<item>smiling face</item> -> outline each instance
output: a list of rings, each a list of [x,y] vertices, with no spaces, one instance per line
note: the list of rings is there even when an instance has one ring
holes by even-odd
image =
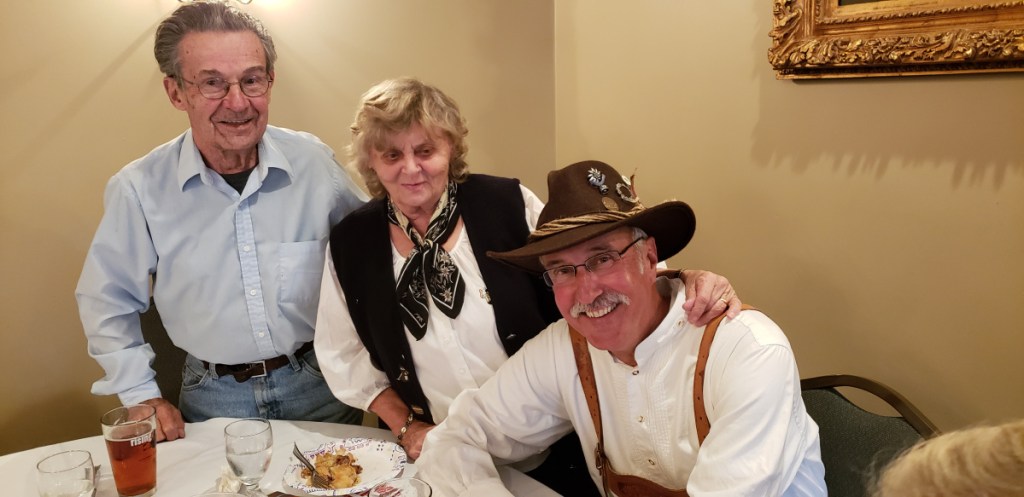
[[[595,275],[581,266],[576,269],[576,277],[570,282],[553,287],[556,303],[563,317],[596,348],[609,351],[621,361],[634,365],[633,353],[637,345],[655,329],[667,312],[667,300],[658,293],[655,286],[657,254],[654,238],[648,238],[629,249],[615,265],[600,275]],[[581,265],[588,259],[598,254],[621,251],[633,241],[632,228],[622,228],[554,253],[541,256],[539,261],[545,269],[563,265]]]
[[[174,78],[168,77],[164,80],[165,89],[173,105],[187,113],[196,145],[210,168],[222,173],[239,171],[254,167],[257,159],[257,146],[267,127],[270,92],[258,97],[245,96],[237,84],[231,85],[227,95],[219,99],[208,99],[201,94],[195,84],[210,78],[218,78],[234,83],[249,76],[265,75],[272,80],[274,73],[267,73],[264,49],[258,37],[250,31],[233,32],[195,32],[185,35],[179,44],[181,79],[186,80],[180,88]]]
[[[448,183],[451,147],[447,139],[428,133],[420,124],[414,124],[405,130],[390,135],[381,148],[370,150],[370,165],[394,204],[405,216],[418,225],[418,219],[426,225]]]

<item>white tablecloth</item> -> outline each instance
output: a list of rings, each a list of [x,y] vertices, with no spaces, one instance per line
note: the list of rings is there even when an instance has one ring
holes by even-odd
[[[213,489],[217,479],[227,467],[224,450],[223,428],[233,419],[217,418],[205,422],[186,424],[186,438],[170,442],[163,442],[157,445],[157,491],[154,497],[190,497]],[[394,436],[388,431],[370,427],[312,422],[274,420],[272,424],[274,447],[271,464],[260,486],[264,492],[281,491],[302,495],[297,491],[283,486],[282,476],[288,467],[293,441],[304,450],[311,450],[323,442],[339,438],[362,437],[394,441]],[[35,483],[35,463],[45,456],[63,450],[79,449],[91,451],[94,463],[101,465],[96,497],[117,497],[113,484],[108,457],[102,436],[98,436],[36,448],[0,457],[0,496],[33,497],[38,496]],[[557,497],[556,493],[520,472],[504,467],[499,469],[507,486],[516,496]],[[406,476],[415,475],[415,464],[408,464],[404,472]]]

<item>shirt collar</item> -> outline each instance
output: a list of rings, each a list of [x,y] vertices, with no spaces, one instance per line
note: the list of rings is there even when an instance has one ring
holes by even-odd
[[[689,325],[686,312],[682,307],[685,295],[683,280],[676,278],[671,279],[662,277],[656,280],[657,290],[662,296],[666,296],[670,299],[668,312],[653,332],[638,344],[634,352],[634,357],[638,365],[657,350],[665,346],[664,342],[681,333]]]
[[[193,178],[198,176],[204,184],[211,184],[210,176],[214,172],[207,167],[193,139],[192,130],[188,129],[183,136],[178,160],[177,177],[179,188],[184,189],[186,184]],[[274,140],[265,132],[258,145],[259,162],[256,167],[256,173],[261,181],[265,179],[270,169],[278,169],[291,177],[294,169],[287,158],[279,148]]]

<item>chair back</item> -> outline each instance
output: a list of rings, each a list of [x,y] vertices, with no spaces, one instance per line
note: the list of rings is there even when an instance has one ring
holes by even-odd
[[[866,497],[872,480],[887,463],[904,450],[920,440],[934,436],[938,431],[933,423],[905,398],[887,386],[866,378],[850,375],[832,375],[801,380],[802,396],[807,412],[818,425],[826,484],[830,497]],[[897,417],[873,413],[860,408],[841,393],[836,387],[849,387],[862,390],[881,398],[898,412]]]

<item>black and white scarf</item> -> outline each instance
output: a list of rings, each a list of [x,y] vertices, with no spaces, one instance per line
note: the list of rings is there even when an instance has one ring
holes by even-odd
[[[396,287],[403,322],[417,340],[422,339],[426,332],[429,318],[428,297],[433,300],[437,308],[448,317],[453,318],[458,316],[464,300],[465,284],[456,265],[443,246],[458,224],[459,210],[456,198],[457,185],[450,181],[433,214],[424,237],[420,236],[406,217],[388,201],[388,220],[404,230],[414,246],[399,274]]]

